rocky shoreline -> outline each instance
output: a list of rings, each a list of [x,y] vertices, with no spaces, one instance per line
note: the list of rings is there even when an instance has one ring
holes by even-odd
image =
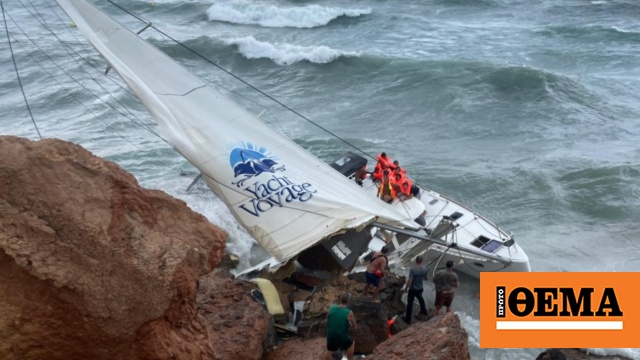
[[[353,334],[357,353],[369,359],[470,359],[467,334],[456,315],[429,316],[408,326],[398,319],[394,325],[394,335],[389,337],[388,319],[404,311],[401,289],[405,277],[391,275],[386,278],[380,303],[372,303],[360,293],[365,281],[361,273],[319,284],[311,292],[286,281],[274,281],[285,310],[290,311],[292,301],[304,301],[303,318],[294,332],[274,326],[285,319],[272,316],[265,307],[250,295],[256,283],[236,278],[227,270],[235,265],[232,259],[224,254],[227,234],[193,211],[183,202],[160,191],[141,188],[134,177],[114,163],[100,159],[78,145],[55,139],[36,141],[7,136],[0,136],[0,295],[0,358],[10,360],[49,359],[246,359],[250,360],[319,359],[326,348],[323,336],[325,311],[345,290],[353,294],[351,304],[359,325]],[[562,349],[569,359],[602,359],[571,349]]]

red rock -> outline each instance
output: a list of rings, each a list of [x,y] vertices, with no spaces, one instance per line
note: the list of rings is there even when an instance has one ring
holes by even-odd
[[[6,136],[0,138],[0,294],[0,359],[217,359],[209,340],[208,327],[197,313],[196,296],[198,278],[210,272],[222,258],[226,234],[209,223],[205,217],[190,210],[184,202],[173,198],[161,191],[142,189],[133,176],[115,164],[96,157],[79,146],[55,139],[34,141]]]
[[[416,323],[379,345],[375,348],[372,355],[367,357],[368,360],[392,360],[415,359],[446,360],[459,360],[470,359],[468,348],[468,335],[462,327],[458,317],[454,312],[445,315],[437,316],[426,322]]]
[[[197,299],[199,316],[203,318],[208,330],[210,343],[215,352],[217,359],[232,360],[260,360],[265,350],[272,348],[275,341],[275,333],[273,329],[273,319],[262,305],[255,301],[250,295],[250,291],[257,286],[252,283],[236,279],[227,271],[223,269],[216,269],[215,271],[200,278]]]
[[[277,347],[275,350],[267,354],[265,360],[315,360],[324,359],[324,355],[326,352],[326,338],[318,338],[307,340],[296,338],[294,338]]]

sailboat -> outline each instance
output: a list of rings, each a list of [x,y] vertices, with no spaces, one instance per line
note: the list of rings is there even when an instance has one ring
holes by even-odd
[[[327,164],[270,127],[257,117],[177,63],[164,53],[85,0],[56,0],[78,29],[133,91],[154,118],[174,149],[199,170],[208,187],[223,201],[235,218],[272,257],[238,275],[243,275],[259,270],[285,274],[300,268],[328,276],[352,271],[366,264],[364,258],[369,252],[378,250],[383,243],[393,247],[392,261],[421,252],[437,259],[452,259],[480,264],[479,270],[530,271],[528,257],[509,236],[462,206],[426,189],[421,189],[421,195],[389,204],[377,198],[373,182],[368,181],[362,186],[355,183],[344,165],[360,161],[355,154],[347,154],[331,164]],[[471,220],[475,225],[464,224],[458,228],[473,231],[485,226],[495,230],[453,240],[457,227],[455,221]]]

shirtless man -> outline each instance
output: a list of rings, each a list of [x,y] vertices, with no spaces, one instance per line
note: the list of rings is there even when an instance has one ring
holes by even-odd
[[[368,293],[371,286],[375,289],[372,294],[372,300],[375,302],[379,302],[377,296],[380,290],[380,286],[381,279],[385,276],[384,272],[387,265],[387,259],[386,255],[388,252],[387,246],[383,246],[380,252],[375,252],[372,257],[368,266],[365,273],[366,285],[363,291],[365,297]]]

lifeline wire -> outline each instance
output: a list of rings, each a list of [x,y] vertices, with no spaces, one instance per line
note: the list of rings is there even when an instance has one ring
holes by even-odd
[[[5,11],[2,0],[0,0],[0,7],[2,10],[6,33],[10,51],[12,56],[12,59],[19,84],[26,106],[32,121],[40,139],[42,140],[42,136],[39,130],[35,120],[32,114],[27,98],[23,88],[16,61],[11,42],[8,28],[8,24],[6,20]]]

